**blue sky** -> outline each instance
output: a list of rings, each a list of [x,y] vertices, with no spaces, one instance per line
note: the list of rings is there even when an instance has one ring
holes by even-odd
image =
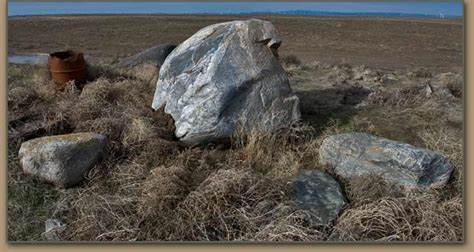
[[[264,11],[299,10],[323,11],[348,13],[355,12],[374,12],[397,13],[424,14],[439,15],[440,13],[447,15],[462,16],[462,2],[457,2],[384,2],[295,2],[275,2],[271,3],[255,2],[249,2],[245,3],[239,2],[216,3],[210,2],[192,3],[180,2],[167,3],[161,2],[69,2],[36,2],[32,3],[24,2],[12,2],[8,3],[8,16],[21,15],[67,14],[118,14],[122,13],[135,14],[171,13],[175,14],[182,13],[222,13]]]

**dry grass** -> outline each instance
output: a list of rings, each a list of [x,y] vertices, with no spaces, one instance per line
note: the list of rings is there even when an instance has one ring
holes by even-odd
[[[372,201],[354,208],[347,209],[340,217],[331,234],[330,240],[345,241],[456,241],[460,240],[463,235],[462,201],[460,197],[456,197],[448,200],[441,201],[433,194],[428,193],[424,195],[410,195],[399,198],[386,197]]]
[[[286,67],[293,66],[300,66],[302,63],[300,59],[294,55],[287,55],[280,58],[280,62]]]
[[[418,103],[394,103],[386,100],[378,103],[384,109],[382,114],[373,112],[373,102],[363,108],[366,113],[353,114],[351,118],[337,118],[345,109],[352,109],[359,102],[352,102],[352,97],[361,95],[346,88],[342,90],[345,99],[329,99],[324,102],[338,102],[337,110],[324,112],[332,117],[316,125],[300,124],[273,134],[235,134],[229,146],[184,147],[174,137],[172,119],[161,111],[153,112],[150,107],[156,79],[156,69],[147,65],[125,71],[98,65],[91,68],[89,81],[81,92],[72,85],[63,93],[55,92],[43,67],[11,66],[9,70],[9,164],[8,239],[14,241],[41,240],[45,219],[58,217],[68,225],[62,239],[72,241],[296,241],[458,241],[462,239],[462,195],[463,171],[461,135],[441,119],[438,106],[430,106],[438,100],[424,100],[420,98]],[[456,167],[454,178],[446,188],[434,189],[424,192],[404,190],[373,177],[367,177],[347,181],[339,178],[350,203],[338,220],[324,227],[312,222],[311,213],[295,208],[289,196],[288,185],[299,169],[323,169],[332,174],[331,167],[320,167],[318,159],[318,148],[326,135],[348,131],[366,131],[384,136],[387,125],[375,123],[382,117],[392,117],[396,121],[403,110],[408,110],[416,119],[403,122],[415,129],[422,146],[436,150],[448,156]],[[83,185],[68,190],[58,189],[34,180],[22,174],[17,155],[20,143],[32,137],[79,131],[94,131],[106,134],[112,143],[104,160],[90,171]],[[327,71],[321,67],[293,66],[291,81],[312,82],[311,71]],[[333,76],[333,71],[326,72],[330,79],[345,75],[349,84],[352,77],[350,66],[345,66]],[[320,115],[333,105],[322,107],[314,104],[304,116]],[[33,125],[45,130],[26,134]],[[62,127],[46,127],[60,120]],[[416,117],[421,113],[434,114],[430,116]],[[336,90],[330,95],[339,96],[341,91]],[[398,95],[407,98],[410,92]]]

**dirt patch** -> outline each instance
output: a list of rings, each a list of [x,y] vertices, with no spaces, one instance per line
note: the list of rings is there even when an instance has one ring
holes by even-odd
[[[463,48],[463,25],[461,19],[445,20],[379,18],[355,17],[308,17],[267,15],[269,16],[204,16],[182,15],[109,15],[105,16],[87,15],[89,16],[10,17],[8,21],[8,50],[9,54],[20,53],[52,52],[71,47],[82,50],[95,57],[124,58],[142,51],[157,44],[172,43],[176,44],[180,43],[202,28],[215,23],[241,19],[259,18],[271,21],[280,32],[283,42],[278,52],[282,56],[294,55],[306,64],[316,61],[334,64],[347,63],[358,65],[364,64],[369,66],[396,69],[424,68],[445,71],[460,70],[463,66],[462,54]]]

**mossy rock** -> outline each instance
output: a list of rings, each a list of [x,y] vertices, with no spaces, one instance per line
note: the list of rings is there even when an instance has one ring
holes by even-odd
[[[87,132],[43,137],[30,140],[23,143],[19,151],[20,162],[24,172],[60,187],[68,187],[76,185],[84,179],[84,175],[98,162],[102,155],[107,144],[107,138],[101,134]]]

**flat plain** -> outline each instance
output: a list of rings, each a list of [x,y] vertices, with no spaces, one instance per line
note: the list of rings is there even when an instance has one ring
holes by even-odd
[[[463,60],[463,19],[427,19],[413,18],[409,19],[393,18],[343,17],[274,16],[227,16],[163,15],[131,15],[79,16],[54,16],[14,17],[8,19],[8,53],[32,53],[41,52],[46,53],[71,47],[83,50],[93,56],[120,58],[137,53],[156,44],[167,43],[180,43],[200,29],[211,24],[239,19],[258,18],[271,21],[281,33],[283,40],[280,52],[283,56],[291,54],[296,56],[306,63],[317,61],[332,63],[348,63],[390,68],[403,68],[424,67],[448,70],[454,68],[461,69]]]

